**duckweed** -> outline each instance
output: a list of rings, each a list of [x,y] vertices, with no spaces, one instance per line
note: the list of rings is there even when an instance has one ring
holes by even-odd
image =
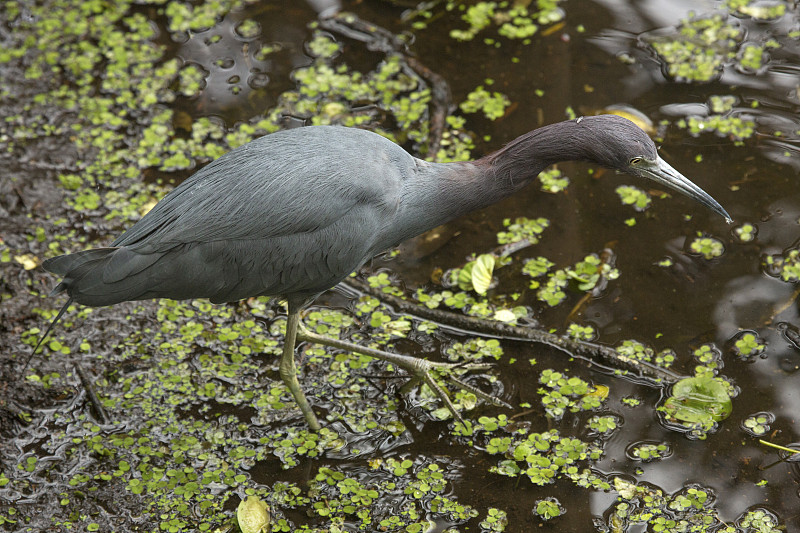
[[[734,343],[734,349],[737,355],[744,357],[750,357],[758,355],[764,351],[766,346],[765,343],[761,342],[757,334],[753,332],[744,332],[738,336]]]
[[[539,280],[532,280],[529,288],[538,289],[537,298],[553,307],[567,299],[566,289],[572,284],[580,291],[589,292],[595,289],[601,280],[612,280],[619,277],[619,271],[603,261],[596,254],[586,255],[583,260],[578,262],[572,267],[557,270],[547,275],[547,280],[543,286]],[[523,269],[523,273],[539,277],[553,264],[542,257],[535,260],[528,261]]]
[[[465,113],[474,113],[482,111],[486,118],[490,120],[494,120],[503,116],[507,107],[511,104],[510,100],[504,95],[498,92],[489,92],[483,86],[479,86],[468,94],[466,99],[460,105],[460,109]]]
[[[541,189],[542,191],[554,194],[565,190],[569,184],[569,178],[562,175],[561,171],[556,168],[551,168],[540,173],[537,177],[541,184]]]
[[[526,240],[532,244],[537,243],[541,234],[549,226],[549,222],[546,218],[529,219],[525,217],[519,217],[514,220],[508,219],[504,219],[503,223],[504,227],[508,228],[507,231],[499,232],[497,235],[498,244],[509,244]]]
[[[662,459],[669,457],[672,453],[671,447],[664,443],[653,443],[645,442],[643,443],[638,443],[630,447],[627,452],[629,456],[644,462],[649,462]]]
[[[719,75],[725,63],[735,58],[735,48],[742,35],[741,30],[728,24],[724,15],[717,15],[683,19],[674,38],[651,39],[649,43],[666,66],[666,72],[677,81],[692,82],[705,82],[710,81]]]
[[[679,128],[687,129],[692,135],[697,136],[705,132],[715,132],[720,136],[729,138],[738,143],[755,135],[755,123],[752,119],[745,116],[710,115],[706,117],[692,116],[675,122]]]
[[[599,415],[594,415],[587,422],[587,427],[601,435],[608,436],[618,428],[620,422],[620,418],[614,415],[601,416]]]
[[[595,394],[595,388],[588,383],[577,377],[571,377],[547,368],[541,374],[539,381],[543,386],[537,391],[542,397],[542,402],[547,416],[559,421],[567,411],[574,413],[581,411],[595,410],[602,405],[602,398]]]
[[[509,2],[481,1],[467,7],[461,2],[448,2],[447,9],[453,9],[457,6],[463,11],[462,18],[470,27],[465,30],[457,29],[451,30],[450,35],[454,40],[465,41],[472,40],[479,33],[492,24],[498,26],[498,34],[509,39],[520,39],[525,40],[535,34],[538,30],[540,25],[552,24],[563,19],[565,13],[558,6],[559,0],[538,0],[530,5],[524,4],[515,4],[509,5]]]
[[[781,254],[763,256],[762,261],[762,268],[770,275],[774,277],[779,277],[782,281],[793,283],[800,281],[800,250],[793,248]]]
[[[569,325],[566,332],[568,336],[574,339],[581,340],[585,340],[590,341],[595,339],[597,335],[595,329],[591,326],[582,326],[573,323]]]
[[[107,432],[85,419],[56,421],[41,445],[45,451],[64,450],[70,489],[60,496],[61,515],[53,515],[53,528],[101,530],[93,505],[85,497],[101,493],[137,495],[132,513],[153,520],[154,527],[164,531],[224,529],[231,519],[231,494],[244,492],[247,502],[290,508],[303,507],[335,529],[345,522],[363,530],[386,529],[425,531],[433,519],[461,525],[480,513],[449,496],[448,467],[424,458],[375,459],[369,466],[386,474],[379,480],[320,466],[307,491],[285,481],[252,490],[253,466],[273,461],[277,468],[294,468],[304,459],[342,451],[347,443],[330,428],[314,433],[288,425],[297,415],[290,395],[276,376],[283,320],[273,321],[265,299],[255,299],[233,306],[213,306],[207,302],[159,302],[153,323],[127,336],[103,356],[112,363],[96,384],[104,406],[113,413],[130,412],[144,424]],[[32,16],[21,17],[21,3],[11,1],[4,8],[35,45],[0,47],[0,62],[24,60],[25,75],[45,87],[34,106],[0,126],[9,150],[37,138],[62,135],[75,139],[81,172],[67,171],[59,177],[71,207],[92,214],[82,230],[103,235],[140,218],[167,189],[159,180],[140,182],[143,168],[170,172],[194,168],[257,136],[276,130],[285,115],[316,122],[376,127],[373,116],[356,112],[353,102],[368,102],[400,124],[399,132],[381,132],[424,152],[428,136],[427,116],[431,95],[397,55],[387,54],[373,70],[355,71],[337,58],[342,46],[325,33],[315,32],[307,44],[312,63],[296,71],[297,88],[282,93],[274,110],[231,127],[207,118],[194,118],[187,128],[170,107],[176,98],[200,98],[208,72],[200,65],[168,59],[140,5],[122,1],[110,9],[96,2],[72,3],[58,1],[24,7]],[[523,477],[540,486],[565,478],[582,487],[608,491],[609,481],[589,467],[603,454],[599,445],[555,432],[531,433],[501,416],[481,417],[462,432],[499,459],[492,472]],[[363,404],[365,381],[351,371],[371,365],[369,358],[345,354],[330,355],[319,346],[301,349],[305,370],[332,385],[343,412],[328,412],[328,421],[357,433],[379,428],[396,437],[407,430],[393,415],[398,403],[389,393],[381,396],[381,408]],[[534,6],[497,4],[484,14],[487,21],[475,34],[493,24],[504,38],[524,39],[562,16],[555,2],[541,0]],[[563,415],[597,409],[603,401],[584,380],[546,369],[542,374],[542,400],[548,412]],[[227,1],[205,3],[153,2],[174,38],[211,27],[244,2]],[[385,331],[372,342],[435,328],[396,316],[371,297],[362,297],[357,304],[358,317]],[[439,152],[428,155],[444,161],[469,159],[472,143],[461,117],[449,116]],[[601,277],[614,279],[597,258],[587,259],[552,276],[562,282],[548,303],[569,283],[590,291]],[[494,306],[465,292],[445,291],[417,296],[427,306],[444,305],[482,316],[492,316]],[[350,314],[313,309],[305,322],[310,329],[332,335],[360,334]],[[503,349],[496,340],[467,339],[448,350],[455,359],[500,358]],[[504,96],[479,87],[462,112],[482,112],[491,119],[504,115],[509,102]],[[519,219],[506,225],[509,243],[524,239],[536,242],[548,221]],[[689,513],[706,505],[699,492],[677,495],[668,509]],[[618,426],[618,417],[593,415],[585,427],[606,436]],[[508,520],[504,510],[490,508],[480,526],[501,532]],[[403,501],[401,515],[378,516],[371,504],[382,499]],[[0,239],[0,260],[34,266],[38,258],[6,249]],[[21,458],[20,469],[28,473],[49,472],[48,462],[29,454]],[[84,245],[87,236],[71,234],[47,251],[53,255]],[[526,274],[542,277],[555,265],[542,257],[525,263]],[[766,528],[776,522],[764,511],[750,511],[741,523]],[[68,377],[53,372],[32,376],[43,388],[58,388]],[[563,513],[556,500],[537,503],[535,512],[547,520]],[[240,39],[254,39],[261,33],[257,23],[246,19],[235,28]],[[555,170],[541,179],[543,189],[560,190],[568,182]],[[15,506],[3,506],[0,523],[15,528],[22,515]],[[305,530],[277,513],[270,526],[273,531]],[[51,124],[48,115],[52,109],[67,110],[77,121]],[[47,348],[53,353],[71,353],[63,338],[56,335]],[[380,272],[369,282],[389,293],[394,282]],[[254,57],[258,62],[281,49],[281,45],[264,45]],[[0,487],[23,484],[23,479],[0,472]],[[249,405],[249,419],[230,415],[230,405]],[[591,328],[574,326],[569,334],[588,339]],[[49,229],[33,229],[30,237],[42,243]],[[79,350],[87,352],[102,341],[81,341]],[[72,308],[72,317],[85,318],[92,310]],[[282,428],[262,436],[253,426]],[[39,329],[26,331],[25,342],[34,342]],[[475,401],[459,392],[457,405]],[[51,319],[54,312],[42,309],[40,316]],[[360,451],[354,446],[346,451],[354,458]],[[471,16],[482,25],[478,11]]]
[[[728,9],[733,10],[739,13],[753,18],[757,20],[764,21],[773,20],[782,17],[786,11],[786,4],[779,2],[759,2],[755,0],[726,0],[725,4]]]
[[[650,196],[645,191],[633,186],[620,186],[615,189],[623,204],[633,206],[638,211],[642,211],[648,208],[651,202]]]
[[[754,224],[748,223],[744,223],[734,228],[733,232],[740,242],[751,242],[756,239],[757,232],[757,228]]]
[[[503,353],[499,340],[495,339],[472,338],[462,342],[456,342],[451,347],[446,349],[446,353],[451,361],[456,361],[479,362],[488,357],[498,360],[502,357]]]
[[[762,412],[753,414],[745,418],[742,422],[742,429],[746,432],[753,436],[764,436],[770,429],[770,424],[774,422],[775,416],[771,413]]]
[[[553,497],[535,501],[534,513],[546,521],[557,517],[563,514],[565,511],[558,500]]]

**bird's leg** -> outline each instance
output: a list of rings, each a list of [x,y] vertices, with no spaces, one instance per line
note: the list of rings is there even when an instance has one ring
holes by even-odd
[[[297,334],[297,340],[311,342],[362,354],[389,362],[408,371],[413,377],[412,379],[421,380],[426,384],[440,397],[456,420],[464,423],[463,419],[455,408],[446,392],[431,375],[431,370],[467,369],[472,370],[483,370],[491,368],[491,364],[479,363],[471,363],[467,364],[434,362],[419,358],[383,351],[320,335],[307,330],[301,322]],[[451,376],[446,376],[447,380],[459,387],[498,406],[511,407],[506,403],[478,389]]]
[[[292,394],[298,406],[302,411],[311,430],[315,431],[319,431],[321,427],[306,397],[301,388],[297,378],[297,370],[295,362],[295,350],[298,325],[300,321],[298,312],[289,312],[287,320],[283,351],[280,364],[280,376]]]

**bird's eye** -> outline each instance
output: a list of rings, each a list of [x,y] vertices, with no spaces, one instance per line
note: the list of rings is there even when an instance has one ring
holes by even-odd
[[[631,165],[637,165],[641,163],[642,159],[641,157],[635,157],[631,159],[629,163]]]

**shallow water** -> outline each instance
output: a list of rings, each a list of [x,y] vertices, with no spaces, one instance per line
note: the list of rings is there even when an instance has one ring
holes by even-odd
[[[671,494],[696,485],[708,490],[719,519],[731,523],[754,506],[774,512],[789,532],[800,529],[798,470],[788,463],[773,464],[779,456],[742,428],[746,418],[761,411],[775,417],[763,439],[786,446],[798,442],[800,348],[790,336],[800,325],[794,284],[767,274],[764,258],[795,247],[800,235],[800,190],[797,186],[800,44],[784,34],[799,23],[797,6],[775,21],[757,22],[742,15],[743,40],[759,43],[772,36],[782,45],[758,74],[738,70],[730,60],[715,80],[705,83],[679,83],[665,76],[666,68],[645,44],[654,35],[668,34],[691,11],[701,15],[719,7],[717,2],[641,2],[599,1],[566,3],[563,27],[535,34],[527,46],[503,39],[501,47],[486,46],[481,37],[461,44],[447,36],[451,27],[464,27],[456,12],[443,13],[425,30],[415,31],[410,51],[428,68],[446,79],[456,103],[487,79],[513,103],[504,116],[494,122],[471,114],[465,126],[479,138],[473,156],[483,155],[537,126],[565,119],[568,105],[578,114],[591,114],[621,103],[650,117],[662,137],[661,156],[717,199],[734,218],[734,225],[683,197],[657,198],[643,214],[623,205],[614,190],[621,184],[649,185],[580,163],[558,165],[572,183],[565,194],[545,194],[534,185],[515,196],[404,245],[397,257],[375,259],[371,269],[387,268],[410,291],[427,284],[437,269],[460,268],[471,254],[492,251],[505,218],[545,216],[550,222],[539,243],[514,255],[516,260],[543,255],[562,267],[610,247],[621,275],[571,316],[580,294],[553,309],[539,302],[519,269],[498,270],[491,295],[520,293],[515,305],[528,306],[531,320],[562,333],[569,321],[596,327],[598,342],[613,346],[628,338],[677,352],[676,371],[691,375],[693,349],[712,342],[721,352],[721,371],[737,388],[732,414],[702,441],[665,427],[655,409],[665,392],[601,371],[552,348],[518,341],[503,340],[504,356],[496,365],[494,391],[515,407],[512,411],[482,407],[474,417],[504,413],[537,432],[555,428],[565,435],[580,435],[587,416],[566,416],[561,423],[545,419],[540,408],[539,373],[549,367],[610,388],[602,413],[618,415],[622,426],[602,443],[605,456],[590,465],[596,474],[641,482]],[[432,421],[428,413],[390,390],[396,383],[382,375],[367,378],[370,403],[395,402],[405,430],[398,434],[350,426],[340,419],[333,425],[345,444],[284,471],[271,455],[245,464],[250,487],[273,487],[280,482],[306,483],[324,465],[376,486],[385,480],[372,466],[387,458],[414,458],[418,469],[431,460],[446,472],[448,496],[477,509],[481,518],[467,522],[428,510],[433,531],[474,530],[492,506],[508,513],[507,531],[606,531],[616,492],[584,490],[563,479],[543,487],[488,471],[499,460],[451,433],[445,423]],[[208,30],[185,36],[161,34],[158,39],[174,56],[203,67],[205,88],[196,98],[178,98],[173,106],[192,120],[208,115],[230,127],[275,105],[283,92],[294,87],[292,72],[313,62],[306,53],[315,10],[287,2],[253,5],[229,15]],[[754,119],[756,135],[737,145],[731,138],[707,132],[694,136],[675,125],[680,118],[708,113],[709,98],[715,95],[734,95],[733,115]],[[54,426],[75,437],[77,422],[54,419],[45,409],[36,429],[27,427],[13,444],[18,452],[79,470],[94,458],[71,456],[64,449],[49,450]],[[106,515],[99,522],[125,530],[157,528],[129,491],[117,488],[96,492]],[[205,399],[187,404],[187,419],[221,420],[229,416],[252,426],[240,438],[258,448],[262,422],[245,401],[238,404]],[[398,34],[409,29],[400,20],[405,10],[377,2],[352,2],[343,6],[363,19]],[[434,358],[462,336],[448,330],[396,342],[397,348]],[[25,515],[64,488],[39,477],[36,491],[0,490]],[[344,45],[340,59],[367,73],[383,56],[357,40],[334,34]],[[235,28],[248,18],[260,22],[259,43],[281,43],[281,51],[257,62]],[[325,391],[311,400],[320,410],[344,411],[361,401],[344,388]],[[755,332],[767,349],[754,357],[737,357],[732,346],[744,330]],[[643,442],[669,445],[669,456],[646,464],[630,456],[632,445]],[[269,504],[294,525],[325,523],[318,515],[309,520],[304,505],[283,505],[276,499]],[[689,245],[699,233],[723,243],[725,252],[711,260],[690,252]],[[546,523],[532,513],[536,500],[556,496],[567,513]],[[119,381],[147,371],[153,344],[119,371]],[[105,314],[89,325],[135,339],[138,323],[118,326]],[[266,367],[246,379],[276,380],[274,353],[267,351],[256,359]],[[371,511],[380,517],[396,514],[409,502],[399,497],[380,501]],[[333,291],[320,299],[320,305],[354,312],[355,302]],[[755,240],[742,243],[733,230],[746,222],[757,227]],[[275,415],[266,426],[303,425],[296,416]],[[70,402],[57,409],[78,420],[86,419],[79,405]],[[153,309],[147,307],[140,324],[157,325]],[[197,355],[188,357],[196,373],[203,369]],[[264,313],[262,323],[274,326],[273,315]],[[202,319],[209,330],[222,319]],[[299,117],[286,117],[285,125],[299,125]],[[634,397],[642,403],[634,408],[623,400]],[[345,526],[355,530],[359,522],[352,516]],[[81,334],[100,344],[96,331]],[[632,524],[625,531],[645,531],[645,526]],[[127,432],[140,421],[121,422]],[[222,504],[230,514],[237,500]],[[214,35],[223,37],[212,47],[207,44]],[[670,267],[658,264],[671,257]]]

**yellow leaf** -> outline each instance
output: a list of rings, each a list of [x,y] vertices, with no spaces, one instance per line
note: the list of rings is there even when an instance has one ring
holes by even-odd
[[[494,315],[494,319],[501,322],[511,322],[515,320],[516,316],[514,312],[508,309],[503,309],[496,311]]]
[[[265,502],[255,496],[248,496],[245,500],[241,501],[237,509],[237,519],[242,533],[260,533],[265,532],[270,521],[269,508]]]
[[[601,400],[605,400],[608,396],[609,392],[609,387],[602,385],[595,385],[595,390],[592,392],[587,394],[587,396],[595,396],[601,399]]]
[[[39,259],[34,256],[30,254],[26,254],[22,255],[13,256],[15,260],[22,265],[25,270],[31,270],[35,268],[40,264]]]
[[[492,274],[496,261],[494,256],[490,254],[481,254],[476,260],[473,268],[472,269],[472,284],[475,292],[482,295],[486,293],[492,281]]]

